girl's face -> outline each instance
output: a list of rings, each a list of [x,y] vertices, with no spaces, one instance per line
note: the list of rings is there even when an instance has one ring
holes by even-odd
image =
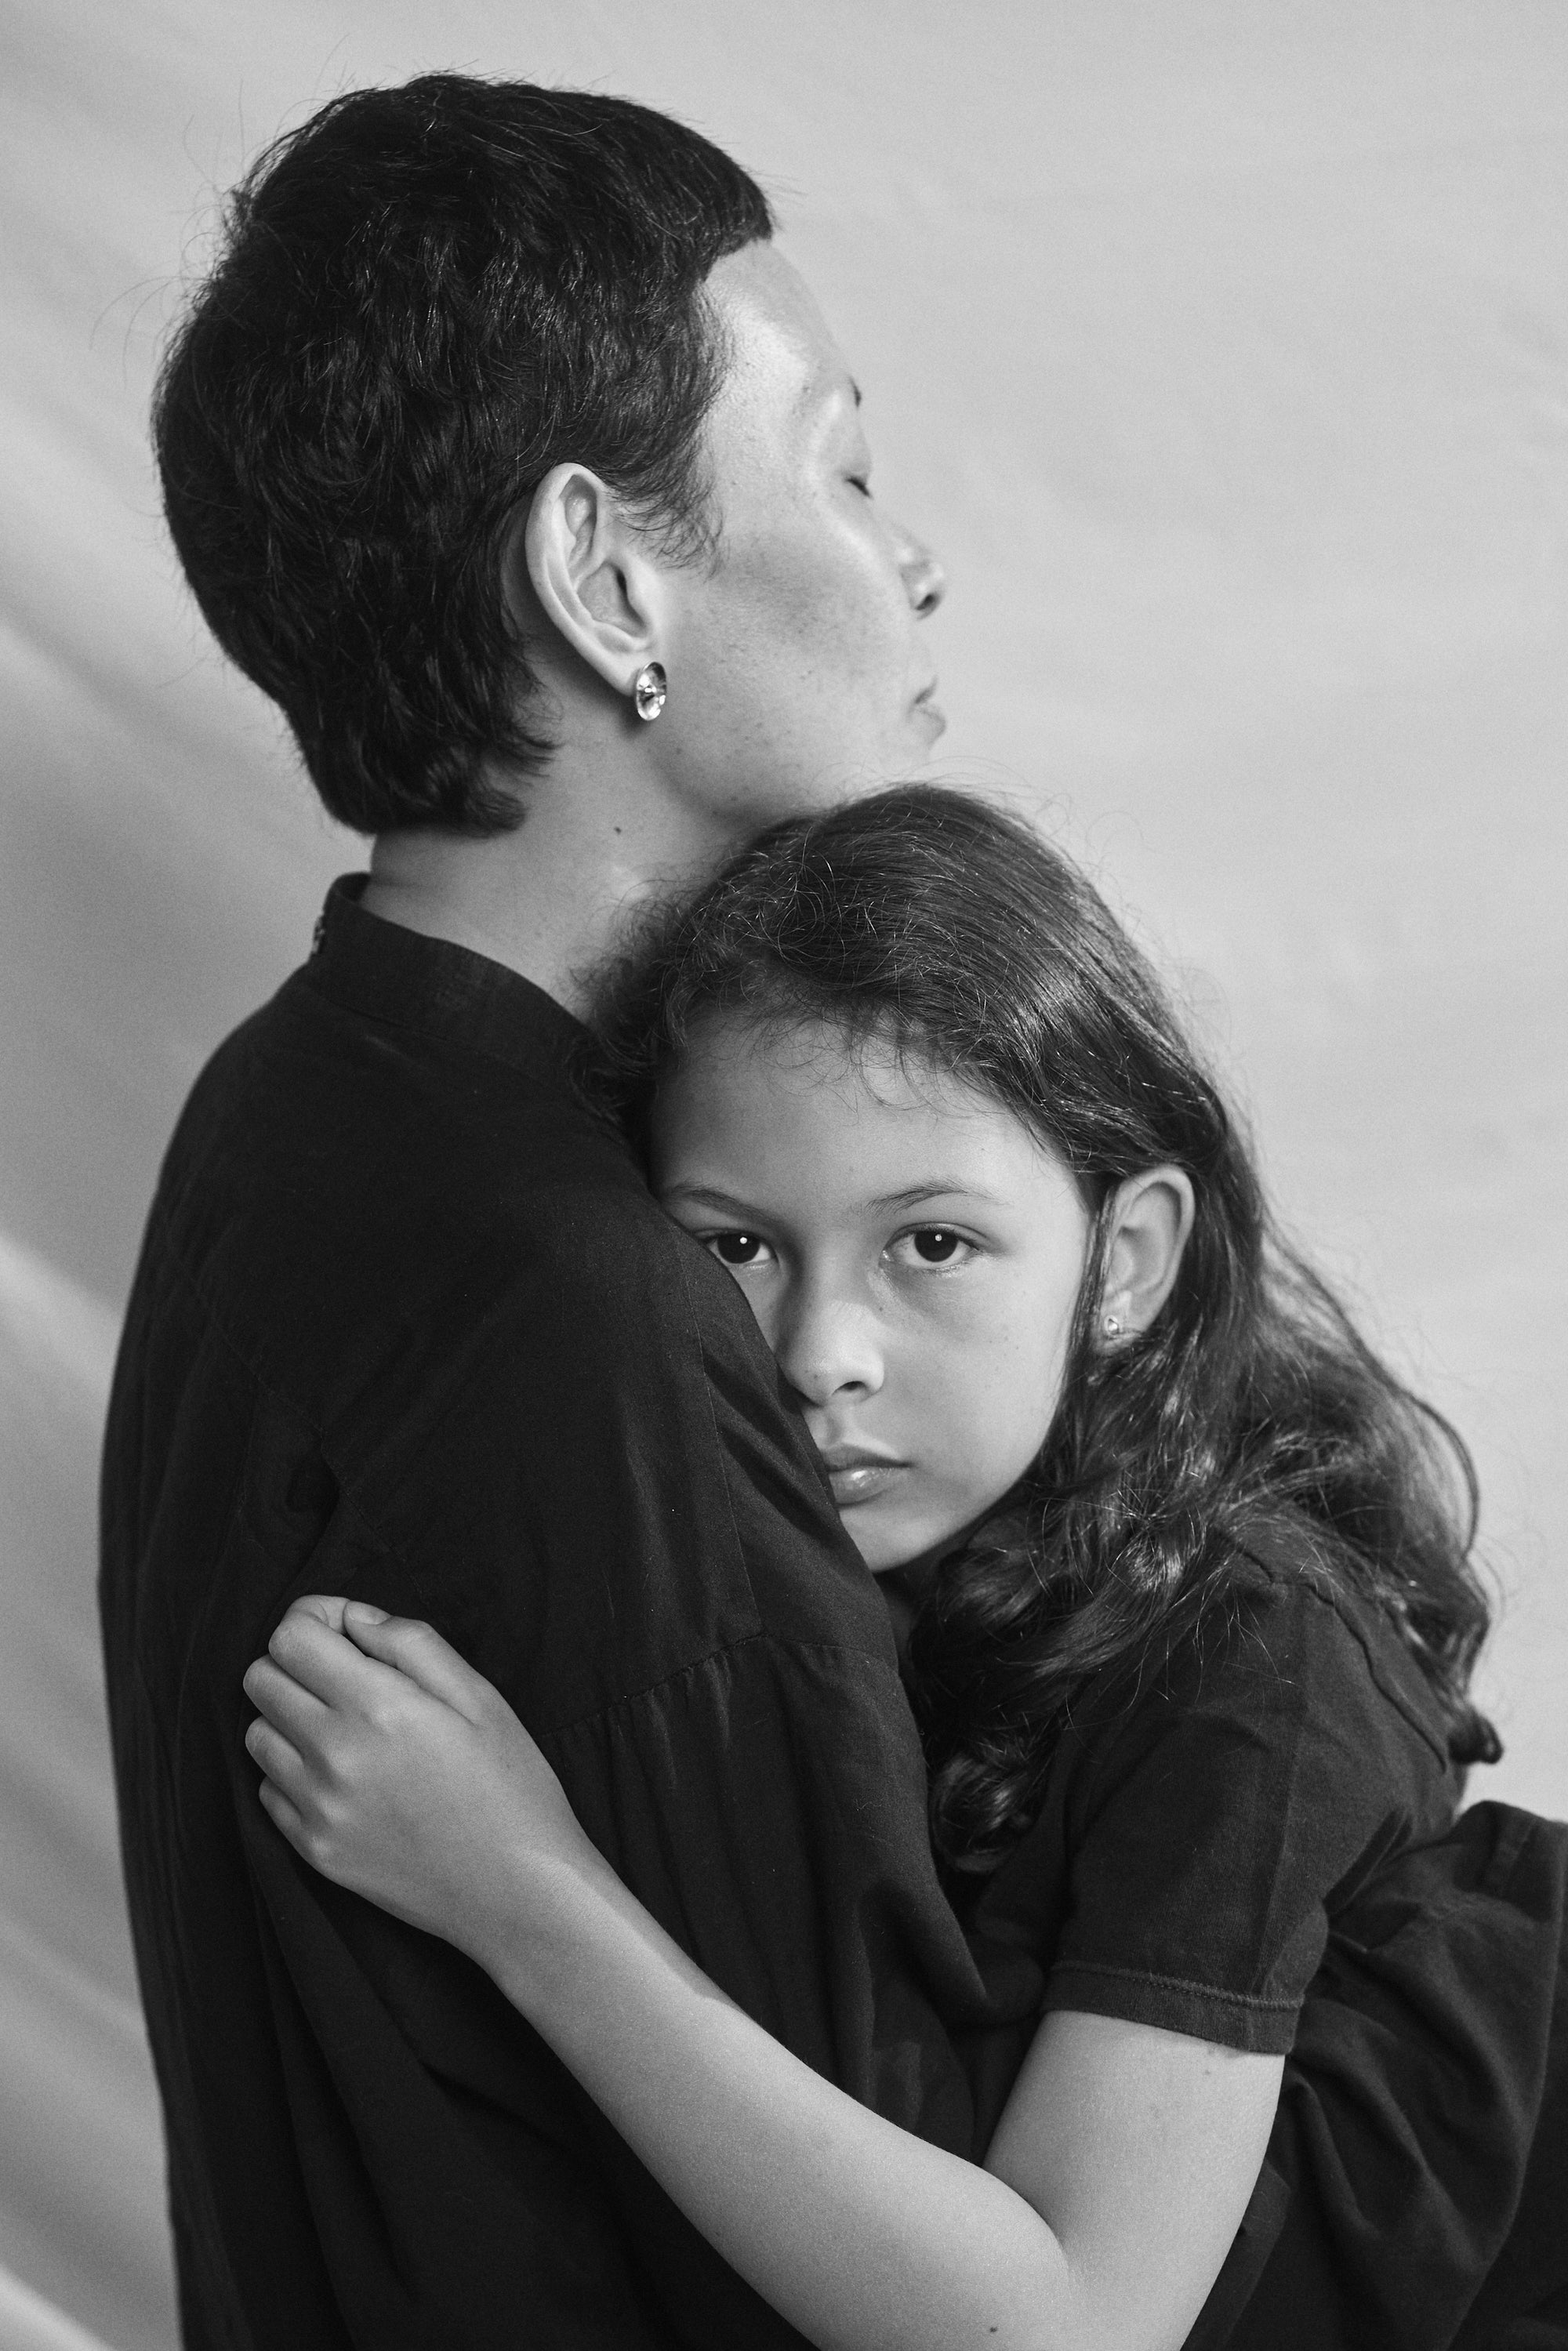
[[[948,1545],[1008,1492],[1038,1454],[1057,1405],[1092,1225],[1067,1166],[991,1097],[875,1039],[852,1047],[834,1029],[812,1024],[762,1034],[742,1022],[717,1017],[704,1025],[659,1094],[653,1122],[653,1179],[663,1207],[725,1265],[744,1291],[824,1457],[845,1525],[869,1567],[879,1572],[912,1563]]]

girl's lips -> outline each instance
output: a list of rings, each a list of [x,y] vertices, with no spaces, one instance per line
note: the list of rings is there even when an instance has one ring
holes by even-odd
[[[869,1502],[884,1494],[904,1472],[905,1465],[899,1462],[864,1466],[829,1473],[835,1501],[841,1510]]]
[[[882,1495],[906,1472],[908,1465],[900,1460],[861,1455],[836,1463],[831,1455],[826,1461],[834,1499],[841,1510],[869,1502]]]

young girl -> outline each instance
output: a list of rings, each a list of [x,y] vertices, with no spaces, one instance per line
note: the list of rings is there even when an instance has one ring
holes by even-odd
[[[763,836],[639,960],[605,1023],[605,1062],[664,1207],[741,1284],[816,1438],[848,1531],[889,1597],[929,1759],[933,1839],[982,1964],[1037,2031],[980,2055],[983,2167],[925,2145],[832,2088],[734,2008],[619,1883],[578,1826],[545,1757],[498,1696],[432,1632],[352,1601],[299,1603],[246,1679],[267,1813],[317,1868],[470,1953],[533,2023],[709,2241],[813,2344],[860,2351],[1206,2344],[1545,2346],[1568,2342],[1568,2189],[1561,1974],[1568,1832],[1492,1804],[1457,1816],[1467,1766],[1499,1751],[1466,1692],[1488,1611],[1468,1562],[1474,1494],[1458,1441],[1378,1363],[1320,1280],[1270,1231],[1247,1150],[1145,967],[1087,883],[1025,830],[952,793],[903,789]]]

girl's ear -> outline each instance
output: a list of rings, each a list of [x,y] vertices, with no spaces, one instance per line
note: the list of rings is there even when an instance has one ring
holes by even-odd
[[[630,697],[637,673],[651,660],[668,657],[661,642],[663,580],[645,537],[632,523],[619,500],[600,477],[580,465],[562,464],[551,469],[527,507],[516,511],[504,536],[501,555],[503,589],[515,622],[527,636],[540,612],[565,642],[618,695]]]
[[[1103,1345],[1114,1346],[1122,1337],[1147,1330],[1162,1309],[1175,1284],[1196,1215],[1192,1182],[1183,1168],[1162,1165],[1126,1180],[1113,1195],[1099,1304],[1099,1335]]]

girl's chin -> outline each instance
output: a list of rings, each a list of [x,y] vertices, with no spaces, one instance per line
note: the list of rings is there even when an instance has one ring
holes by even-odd
[[[932,1538],[914,1538],[904,1543],[893,1537],[880,1543],[869,1539],[855,1544],[870,1572],[877,1577],[896,1577],[908,1585],[917,1585],[928,1580],[941,1562],[961,1544],[973,1522]]]
[[[844,1525],[868,1569],[875,1577],[897,1577],[907,1589],[918,1590],[930,1581],[937,1567],[992,1517],[1001,1499],[989,1500],[952,1526],[931,1527],[875,1525],[868,1512],[866,1524],[858,1530],[855,1521],[861,1513],[845,1511]]]

